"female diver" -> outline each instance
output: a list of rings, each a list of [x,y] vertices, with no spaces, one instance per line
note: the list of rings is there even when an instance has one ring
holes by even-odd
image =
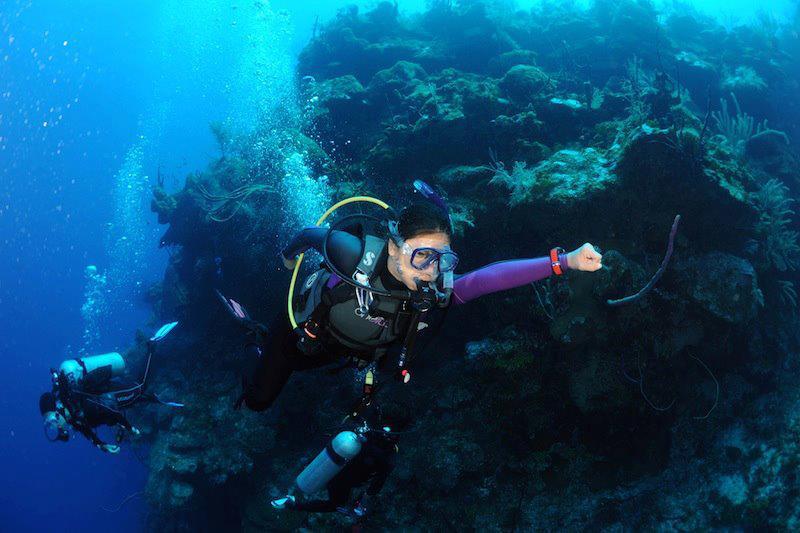
[[[369,366],[362,404],[369,404],[373,372],[386,370],[388,360],[396,360],[396,376],[407,382],[411,376],[409,368],[416,334],[435,320],[434,315],[452,305],[461,305],[486,294],[521,286],[555,275],[560,275],[567,269],[595,272],[602,267],[602,257],[589,242],[569,253],[557,247],[544,257],[496,262],[462,275],[453,275],[459,258],[451,248],[452,226],[445,201],[426,184],[418,181],[414,185],[428,200],[404,208],[397,220],[381,225],[388,235],[370,235],[363,224],[355,224],[345,229],[310,227],[301,231],[280,254],[286,268],[294,268],[298,255],[310,248],[317,250],[326,260],[325,268],[316,271],[303,282],[295,328],[283,313],[267,328],[259,327],[258,341],[247,346],[253,368],[252,378],[245,381],[244,391],[236,406],[244,402],[251,410],[262,411],[270,406],[284,387],[293,371],[315,368],[348,358],[361,367]],[[223,298],[228,308],[241,320],[254,324],[237,302]]]

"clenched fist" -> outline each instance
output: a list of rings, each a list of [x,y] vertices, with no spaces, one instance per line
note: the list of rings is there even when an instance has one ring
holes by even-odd
[[[594,246],[590,243],[586,243],[577,249],[567,254],[567,261],[569,269],[593,272],[602,268],[602,256]]]

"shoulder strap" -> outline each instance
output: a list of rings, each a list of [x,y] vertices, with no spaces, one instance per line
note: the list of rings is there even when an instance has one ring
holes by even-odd
[[[382,255],[386,247],[386,240],[376,236],[367,234],[364,239],[364,246],[362,256],[357,267],[357,273],[364,275],[371,280],[374,275]]]
[[[83,376],[81,377],[85,377],[87,374],[87,368],[85,363],[81,358],[77,358],[75,359],[74,359],[80,367],[81,367]]]
[[[356,288],[355,295],[358,302],[358,309],[357,314],[363,316],[367,314],[374,298],[373,293],[366,288],[371,286],[374,279],[377,278],[376,273],[377,267],[383,259],[383,255],[386,248],[386,240],[375,236],[367,234],[364,239],[364,246],[361,259],[353,275],[353,279],[364,288]]]

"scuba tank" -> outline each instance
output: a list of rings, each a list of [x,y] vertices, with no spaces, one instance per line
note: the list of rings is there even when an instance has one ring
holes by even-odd
[[[59,373],[63,372],[67,377],[71,385],[79,387],[86,375],[96,370],[106,367],[110,377],[116,377],[122,374],[125,368],[125,361],[119,353],[115,352],[109,353],[75,359],[66,360],[59,366]]]
[[[297,487],[307,495],[311,495],[324,488],[332,478],[342,470],[346,464],[361,452],[363,438],[352,431],[343,431],[336,435],[331,441],[317,456],[297,477],[295,481]]]

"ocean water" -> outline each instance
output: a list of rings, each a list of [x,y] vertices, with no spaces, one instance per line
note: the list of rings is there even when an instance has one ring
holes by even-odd
[[[189,174],[203,171],[220,157],[221,147],[210,126],[220,123],[227,132],[259,140],[250,147],[269,166],[276,147],[307,120],[296,74],[298,55],[321,26],[348,3],[336,1],[218,1],[186,2],[174,0],[131,2],[4,0],[0,3],[0,361],[4,366],[0,380],[0,531],[139,531],[147,529],[152,509],[143,494],[148,477],[145,450],[125,447],[119,456],[104,455],[77,436],[66,444],[46,442],[37,406],[38,396],[49,387],[48,369],[75,355],[127,350],[133,343],[137,329],[149,334],[160,325],[145,297],[152,285],[162,279],[170,257],[168,249],[157,246],[165,230],[150,210],[151,190],[158,184],[172,194],[182,189]],[[288,200],[271,230],[287,238],[293,228],[313,222],[336,194],[329,182],[313,174],[310,163],[296,153],[277,162],[284,175],[278,191]],[[797,1],[778,0],[755,6],[751,1],[695,1],[658,3],[661,9],[697,10],[731,29],[740,24],[785,24],[797,15]],[[399,9],[404,15],[426,9],[432,2],[400,0]],[[533,2],[499,3],[529,9]],[[363,12],[378,2],[359,2]]]

